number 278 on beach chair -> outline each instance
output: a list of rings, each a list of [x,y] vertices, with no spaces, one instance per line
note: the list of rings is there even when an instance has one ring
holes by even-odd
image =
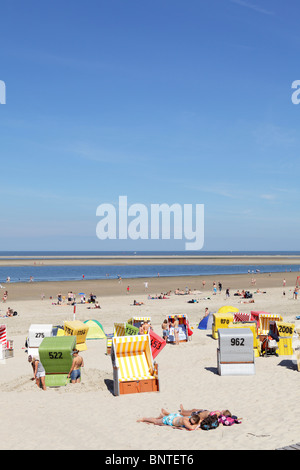
[[[115,337],[113,339],[111,355],[113,366],[114,390],[114,395],[146,392],[159,391],[159,386],[158,367],[157,363],[153,361],[151,350],[150,338],[147,333],[146,335],[142,335]]]

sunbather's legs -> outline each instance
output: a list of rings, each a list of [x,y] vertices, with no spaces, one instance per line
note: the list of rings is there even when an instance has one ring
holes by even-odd
[[[163,423],[163,419],[162,417],[156,418],[144,418],[146,417],[142,418],[136,421],[139,422],[145,422],[154,424],[158,425],[162,425]]]

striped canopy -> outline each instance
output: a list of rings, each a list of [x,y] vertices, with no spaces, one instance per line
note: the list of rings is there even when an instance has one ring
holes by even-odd
[[[119,381],[125,381],[142,380],[154,378],[153,371],[153,360],[151,352],[149,335],[141,335],[117,337],[113,337],[113,342],[115,358],[115,364],[119,369]]]
[[[2,324],[4,325],[0,325],[0,344],[2,344],[5,350],[7,344],[7,340],[6,325]]]

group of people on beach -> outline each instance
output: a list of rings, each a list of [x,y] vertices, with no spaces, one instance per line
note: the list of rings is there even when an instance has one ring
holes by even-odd
[[[149,334],[148,333],[154,328],[152,328],[150,320],[145,320],[147,321],[142,321],[140,322],[139,331],[139,335]]]
[[[57,295],[57,301],[56,305],[62,305],[65,301],[67,298],[67,305],[75,305],[76,303],[76,294],[75,294],[71,291],[69,291],[67,295],[68,296],[63,296],[61,292],[60,291]],[[97,300],[97,296],[91,292],[87,300],[86,301],[86,297],[84,293],[80,293],[80,303],[82,304],[89,303],[93,304],[97,304],[96,308],[100,308],[100,306]]]
[[[161,327],[162,327],[162,335],[164,340],[167,342],[170,334],[170,328],[171,326],[174,330],[175,345],[178,345],[180,341],[179,340],[179,319],[177,315],[176,314],[169,324],[167,319],[164,320]]]
[[[37,386],[45,391],[46,391],[45,377],[46,373],[43,365],[39,358],[29,355],[28,358],[28,362],[31,363],[33,371],[33,376],[32,380],[35,380]],[[72,353],[73,358],[72,365],[68,374],[68,379],[69,377],[72,384],[79,383],[81,382],[81,367],[84,367],[84,363],[83,359],[79,354],[78,349],[74,349]]]

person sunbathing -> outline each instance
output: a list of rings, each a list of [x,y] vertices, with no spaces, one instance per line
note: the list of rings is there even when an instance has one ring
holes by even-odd
[[[8,309],[6,313],[6,316],[9,317],[14,316],[14,310],[12,308],[8,307]]]
[[[89,306],[89,307],[86,308],[88,309],[101,309],[101,307],[98,302],[99,301],[95,301],[94,306],[94,307]]]
[[[144,422],[151,423],[157,425],[166,425],[175,427],[180,428],[185,428],[188,430],[194,430],[199,427],[200,419],[199,415],[194,415],[189,417],[185,417],[178,413],[173,413],[169,414],[163,408],[159,417],[157,418],[142,418],[136,421],[139,422]]]
[[[201,421],[209,416],[215,415],[219,418],[221,416],[231,417],[232,415],[230,411],[229,410],[215,411],[211,411],[203,409],[195,408],[190,410],[186,410],[184,409],[182,404],[180,404],[180,412],[182,416],[192,416],[197,415],[199,416]]]

